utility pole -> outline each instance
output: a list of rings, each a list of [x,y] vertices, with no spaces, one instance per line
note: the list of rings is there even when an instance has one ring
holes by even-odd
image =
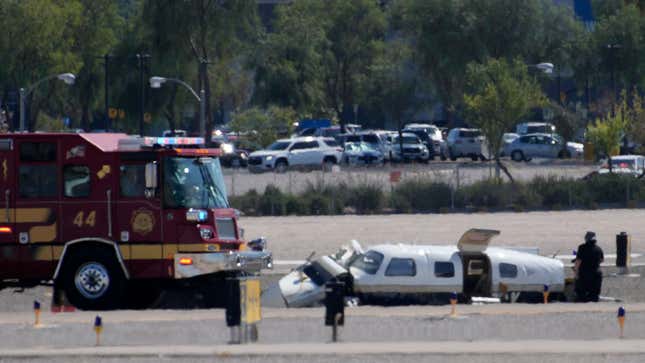
[[[206,113],[206,94],[205,92],[206,80],[208,76],[208,71],[207,67],[210,63],[205,57],[200,60],[200,69],[201,77],[199,78],[200,100],[200,111],[199,132],[201,137],[203,137],[206,143],[210,143],[211,139],[207,134],[206,121],[207,116]]]

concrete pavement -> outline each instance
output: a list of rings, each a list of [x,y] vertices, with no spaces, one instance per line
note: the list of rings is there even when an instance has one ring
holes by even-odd
[[[0,349],[0,357],[17,359],[53,358],[112,357],[156,357],[160,358],[266,356],[321,355],[325,356],[358,355],[430,354],[453,355],[475,354],[480,355],[508,354],[515,355],[540,354],[611,354],[615,355],[630,354],[645,354],[645,339],[607,339],[603,340],[556,340],[478,341],[473,342],[455,341],[429,342],[420,341],[408,342],[349,343],[316,343],[221,345],[207,346],[203,345],[151,346],[109,346],[70,348],[35,347],[27,349]]]

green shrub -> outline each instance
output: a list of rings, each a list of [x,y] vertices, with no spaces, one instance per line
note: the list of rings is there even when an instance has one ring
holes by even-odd
[[[545,177],[537,176],[526,185],[526,188],[541,198],[540,204],[545,207],[552,208],[556,205],[560,205],[560,209],[564,205],[569,205],[570,192],[570,184],[566,179],[553,176]]]
[[[407,180],[402,182],[394,189],[392,199],[393,207],[398,211],[403,212],[409,210],[416,212],[437,212],[443,207],[451,207],[451,187],[445,183],[432,181],[414,180]]]
[[[319,183],[309,183],[303,192],[297,195],[284,193],[274,185],[269,185],[261,195],[252,189],[243,195],[230,198],[231,206],[240,210],[248,215],[314,215],[341,214],[348,211],[359,214],[380,213],[387,211],[394,211],[402,213],[446,212],[452,208],[451,197],[453,193],[449,184],[434,181],[417,179],[404,181],[397,185],[391,193],[386,194],[380,185],[375,183],[364,183],[350,186],[344,183],[334,185]],[[520,211],[544,208],[554,210],[575,207],[597,209],[603,204],[619,204],[634,208],[645,199],[645,180],[625,175],[606,174],[595,176],[585,180],[551,176],[545,177],[537,177],[527,182],[517,182],[513,184],[493,179],[479,181],[462,187],[454,193],[454,206],[472,211],[487,211],[493,209],[508,209]]]
[[[527,184],[521,183],[515,184],[514,199],[512,203],[511,208],[516,211],[523,211],[527,209],[532,209],[541,208],[543,205],[543,196],[539,194],[539,192]]]
[[[254,188],[242,195],[229,198],[229,202],[232,207],[237,209],[241,211],[247,215],[257,215],[260,196]]]
[[[282,215],[286,214],[286,199],[285,195],[281,191],[281,190],[273,185],[267,185],[265,189],[264,194],[260,197],[259,202],[259,210],[262,215]]]
[[[476,207],[499,208],[505,208],[512,205],[516,194],[516,187],[509,183],[501,182],[494,179],[477,181],[471,185],[467,185],[458,190],[456,194],[456,199],[459,205],[472,205]]]
[[[379,184],[371,183],[361,184],[350,188],[342,188],[348,191],[348,194],[342,199],[345,199],[344,204],[345,207],[353,207],[358,214],[372,213],[376,213],[381,211],[385,203],[385,196],[381,187]]]

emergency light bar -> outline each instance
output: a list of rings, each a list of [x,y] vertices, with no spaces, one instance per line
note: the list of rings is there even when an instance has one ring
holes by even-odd
[[[204,138],[200,137],[146,137],[130,136],[130,137],[118,140],[118,149],[124,151],[134,151],[141,150],[142,147],[148,148],[152,148],[156,146],[164,147],[169,146],[181,146],[185,147],[196,146],[201,146],[205,145]]]
[[[192,145],[205,145],[204,138],[200,137],[143,137],[143,145],[151,147],[156,145],[163,146],[170,146],[179,145],[183,146]]]

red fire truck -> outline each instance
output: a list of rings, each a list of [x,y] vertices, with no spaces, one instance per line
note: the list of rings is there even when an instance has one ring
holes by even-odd
[[[54,281],[55,288],[64,291],[68,301],[80,309],[106,309],[118,307],[125,297],[126,287],[135,282],[174,280],[241,272],[258,273],[261,269],[272,268],[271,254],[264,250],[264,240],[257,240],[247,244],[243,239],[235,210],[230,207],[218,158],[219,150],[198,147],[204,143],[202,138],[173,138],[139,137],[113,133],[48,134],[42,133],[17,133],[0,135],[0,193],[4,199],[4,210],[0,210],[0,279],[6,283],[28,286],[44,281]]]

